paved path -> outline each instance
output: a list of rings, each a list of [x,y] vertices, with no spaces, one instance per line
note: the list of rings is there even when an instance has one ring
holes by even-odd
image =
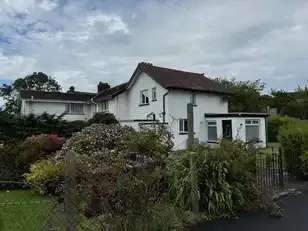
[[[281,208],[285,209],[283,218],[277,218],[269,217],[268,214],[247,214],[243,215],[240,219],[236,220],[224,221],[219,221],[213,222],[206,224],[202,225],[192,230],[197,231],[308,231],[308,190],[302,194],[295,196],[289,196],[288,198],[284,198],[281,204]]]

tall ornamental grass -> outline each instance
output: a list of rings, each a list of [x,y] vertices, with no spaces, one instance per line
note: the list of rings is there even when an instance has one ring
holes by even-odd
[[[203,147],[197,147],[192,150],[183,151],[178,153],[169,163],[168,166],[170,189],[170,196],[175,206],[182,208],[183,210],[198,211],[196,212],[206,213],[209,218],[224,217],[228,217],[234,215],[237,211],[251,208],[258,199],[258,191],[255,182],[255,151],[252,147],[240,142],[223,141],[218,149],[211,149]]]

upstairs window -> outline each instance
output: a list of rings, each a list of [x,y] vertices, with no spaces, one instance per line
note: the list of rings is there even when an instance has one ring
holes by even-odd
[[[245,120],[245,125],[246,137],[246,141],[249,142],[258,142],[260,139],[260,124],[259,126],[260,121],[255,119],[249,119]]]
[[[179,122],[179,131],[181,135],[181,133],[184,134],[188,133],[188,123],[187,119],[180,119]]]
[[[156,101],[157,100],[157,96],[156,87],[153,87],[152,90],[152,101]]]
[[[149,103],[149,101],[148,90],[142,90],[140,93],[140,105],[148,105]]]
[[[217,122],[214,120],[210,121],[207,121],[208,135],[208,142],[217,142]]]
[[[69,103],[71,104],[66,104],[65,107],[65,112],[69,114],[81,115],[84,114],[84,105],[80,103]]]

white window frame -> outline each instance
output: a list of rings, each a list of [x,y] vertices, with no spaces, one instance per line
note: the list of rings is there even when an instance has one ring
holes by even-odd
[[[143,89],[145,90],[140,91],[140,105],[148,105],[149,103],[149,94],[148,96],[149,90],[147,89]]]
[[[207,120],[207,130],[208,142],[216,142],[218,141],[217,126],[217,120]],[[216,138],[215,140],[209,139],[209,127],[214,128],[215,126],[216,130]]]
[[[109,109],[109,102],[107,99],[105,102],[104,100],[101,104],[101,108],[102,112],[107,112]]]
[[[245,119],[245,138],[246,142],[250,142],[253,140],[248,140],[247,137],[247,127],[257,127],[258,129],[258,134],[257,141],[258,143],[261,139],[260,138],[260,119]]]
[[[180,118],[182,119],[179,119],[179,133],[182,134],[187,134],[188,132],[188,120],[184,118]],[[186,130],[185,128],[186,126]]]
[[[156,101],[157,99],[157,89],[158,88],[154,87],[152,89],[152,101]]]

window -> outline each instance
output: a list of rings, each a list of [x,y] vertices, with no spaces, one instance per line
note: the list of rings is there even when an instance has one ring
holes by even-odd
[[[97,112],[104,112],[108,111],[109,107],[109,102],[108,101],[104,101],[98,104],[97,105]]]
[[[191,104],[196,105],[196,94],[194,93],[192,93],[190,101]]]
[[[104,101],[103,103],[102,101],[102,110],[104,111],[108,111],[109,107],[109,102],[108,101]]]
[[[140,93],[140,105],[148,105],[149,103],[149,101],[148,90],[142,90]]]
[[[260,140],[259,135],[259,131],[260,129],[259,124],[259,120],[253,119],[249,119],[251,120],[245,120],[246,139],[247,142],[258,142]]]
[[[189,133],[188,132],[188,124],[187,119],[180,119],[179,122],[179,132],[183,134]]]
[[[65,112],[63,113],[69,113],[70,111],[70,104],[65,104]]]
[[[65,107],[65,113],[72,114],[84,114],[84,106],[83,104],[73,103],[69,103],[71,104],[66,104]]]
[[[208,142],[216,142],[217,140],[217,122],[215,121],[207,121],[208,133]]]
[[[71,106],[71,114],[83,114],[84,112],[83,108],[83,104],[78,104],[72,103]]]
[[[157,100],[156,87],[153,87],[152,90],[152,101],[156,101]]]
[[[72,114],[84,114],[84,108],[83,104],[71,103],[69,104],[67,104],[66,107],[67,113]]]

